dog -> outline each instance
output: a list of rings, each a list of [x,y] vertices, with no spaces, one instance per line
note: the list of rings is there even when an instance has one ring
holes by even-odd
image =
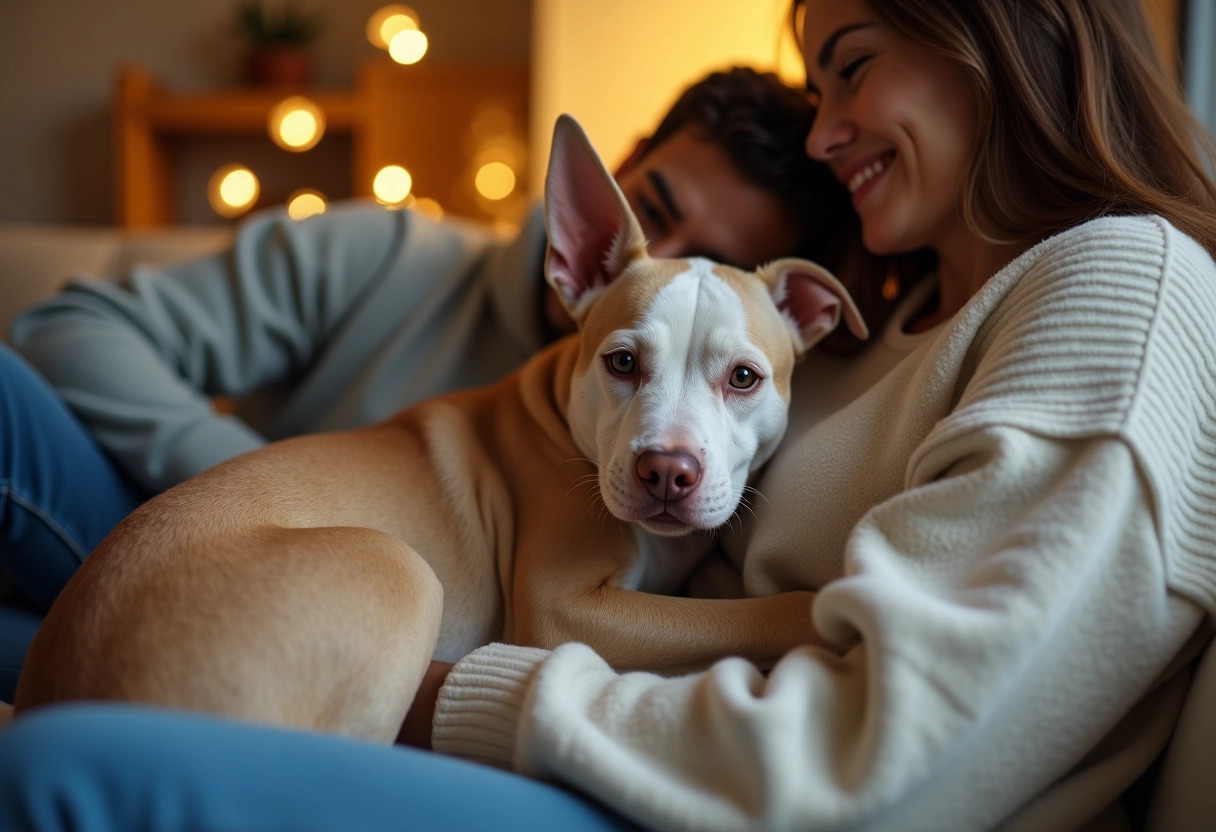
[[[788,258],[748,273],[700,259],[651,259],[635,216],[577,122],[565,115],[556,124],[546,190],[546,277],[579,327],[495,387],[440,396],[373,427],[283,440],[220,465],[150,500],[121,523],[89,557],[55,602],[31,647],[17,690],[16,713],[62,699],[106,699],[155,704],[392,742],[431,657],[455,659],[494,639],[549,648],[568,641],[587,642],[616,667],[676,674],[736,654],[766,666],[797,645],[820,642],[811,622],[810,591],[727,601],[670,596],[713,546],[713,531],[735,516],[749,477],[770,457],[785,431],[792,369],[802,353],[844,320],[863,338],[866,327],[843,287],[819,265]]]

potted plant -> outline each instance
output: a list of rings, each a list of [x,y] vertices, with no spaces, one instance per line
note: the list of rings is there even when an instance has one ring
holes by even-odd
[[[307,84],[311,77],[311,57],[307,48],[321,31],[319,19],[302,11],[290,0],[274,11],[265,0],[246,0],[237,6],[237,19],[240,31],[250,46],[246,78],[255,85],[302,86]]]

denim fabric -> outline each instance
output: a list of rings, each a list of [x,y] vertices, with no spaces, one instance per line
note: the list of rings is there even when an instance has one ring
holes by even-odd
[[[106,832],[111,830],[309,832],[429,830],[567,830],[587,832],[636,828],[608,810],[565,790],[495,769],[413,749],[382,746],[320,734],[258,726],[155,709],[113,705],[51,706],[21,717],[0,734],[0,828],[36,832]]]
[[[30,615],[44,612],[89,552],[118,521],[141,503],[145,495],[116,468],[50,387],[24,360],[0,343],[0,574],[0,582],[8,584],[0,614],[0,700],[11,701],[15,670],[33,634]]]

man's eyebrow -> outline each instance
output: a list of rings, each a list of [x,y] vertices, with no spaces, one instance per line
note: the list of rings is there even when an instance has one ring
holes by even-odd
[[[856,23],[843,26],[831,34],[825,41],[818,54],[816,62],[820,69],[826,70],[831,64],[838,41],[845,35],[853,31],[873,25],[872,23]]]
[[[664,176],[659,172],[652,170],[647,172],[647,176],[667,211],[678,221],[683,221],[683,215],[671,193],[670,188]]]

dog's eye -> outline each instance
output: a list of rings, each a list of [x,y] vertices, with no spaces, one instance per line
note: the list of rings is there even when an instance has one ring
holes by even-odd
[[[636,369],[637,362],[633,354],[624,350],[612,353],[606,356],[606,361],[610,370],[615,374],[624,376],[632,374]]]
[[[732,372],[729,381],[731,387],[740,390],[746,390],[754,387],[760,377],[756,371],[744,365],[739,365]]]

